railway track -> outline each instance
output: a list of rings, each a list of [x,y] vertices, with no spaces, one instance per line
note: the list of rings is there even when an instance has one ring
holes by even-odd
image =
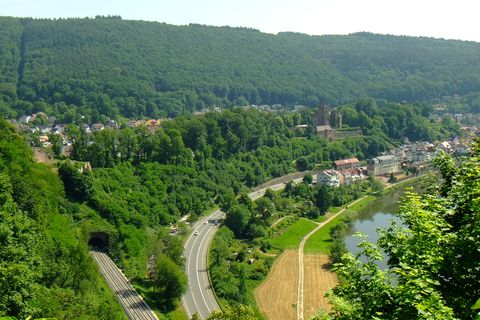
[[[102,274],[106,280],[111,290],[115,293],[127,316],[131,320],[159,320],[139,294],[135,290],[121,271],[104,251],[97,249],[91,249],[90,253],[98,265]]]

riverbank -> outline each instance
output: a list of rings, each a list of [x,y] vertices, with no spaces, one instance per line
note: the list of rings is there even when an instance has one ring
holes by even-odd
[[[328,213],[325,215],[326,219],[335,214],[335,218],[330,221],[310,237],[309,241],[305,244],[305,253],[316,253],[329,254],[333,243],[330,234],[330,230],[338,225],[342,224],[344,222],[350,222],[356,218],[360,212],[373,202],[386,196],[400,189],[404,189],[425,176],[417,176],[392,184],[386,186],[380,195],[369,195],[362,197],[360,201],[357,200],[352,202],[344,207],[330,208]],[[338,215],[339,211],[342,211],[342,215]]]
[[[344,224],[340,229],[348,227],[352,221],[356,218],[359,213],[379,199],[387,197],[398,190],[403,189],[410,184],[415,182],[417,177],[386,186],[380,196],[366,195],[344,206],[336,208],[331,208],[327,214],[323,216],[322,223],[317,223],[317,227],[306,234],[301,241],[296,256],[292,256],[291,251],[288,255],[293,265],[293,259],[296,258],[298,274],[297,295],[296,312],[297,310],[296,319],[301,320],[306,319],[314,315],[317,310],[322,309],[329,310],[330,307],[328,301],[324,296],[326,292],[336,286],[338,282],[336,275],[331,270],[331,264],[330,253],[333,243],[330,231],[339,225]],[[270,271],[278,276],[271,278],[270,277],[262,284],[262,288],[265,287],[274,288],[279,285],[275,283],[275,279],[284,278],[283,274],[287,270],[278,270],[278,264]],[[257,301],[266,309],[261,311],[268,316],[275,307],[265,303],[263,295],[256,295]],[[292,287],[288,292],[285,287],[281,287],[284,296],[290,296],[295,287]],[[291,312],[283,313],[282,319],[293,319]],[[286,259],[282,254],[279,259]],[[291,272],[290,266],[288,271]]]

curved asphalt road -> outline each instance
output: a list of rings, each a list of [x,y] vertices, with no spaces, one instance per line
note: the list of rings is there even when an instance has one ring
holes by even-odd
[[[187,240],[184,249],[184,255],[186,259],[186,272],[188,279],[188,289],[182,300],[188,317],[191,318],[193,314],[197,313],[201,319],[205,319],[214,311],[220,309],[210,285],[209,276],[207,266],[208,249],[215,233],[218,228],[216,221],[224,217],[224,212],[217,210],[206,218],[206,220],[197,222],[193,227],[193,232]],[[198,232],[198,236],[194,234]]]
[[[221,211],[217,210],[203,220],[196,223],[193,227],[193,232],[187,240],[185,244],[184,255],[186,259],[186,271],[188,279],[188,288],[186,293],[182,299],[184,307],[189,318],[191,318],[193,314],[197,313],[202,320],[207,318],[214,310],[221,310],[217,302],[210,284],[207,260],[209,248],[214,235],[218,228],[214,222],[218,219],[224,218],[226,214]],[[267,189],[278,190],[285,188],[285,183],[280,183],[252,192],[248,195],[252,200],[256,200],[264,195]],[[294,182],[302,181],[302,178],[293,179]],[[198,235],[194,234],[198,231]]]

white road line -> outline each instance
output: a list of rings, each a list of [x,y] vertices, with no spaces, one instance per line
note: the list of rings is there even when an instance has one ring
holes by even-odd
[[[190,281],[188,281],[189,285],[191,298],[195,307],[197,312],[203,320],[203,318],[200,314],[200,311],[196,302],[192,285],[191,279],[187,279]],[[193,238],[193,237],[188,240],[193,239],[190,241],[191,245],[191,246],[189,250],[188,261],[191,261],[191,258],[193,251],[194,246],[198,238]],[[187,266],[187,271],[188,269],[187,275],[190,274],[189,269],[191,265],[189,263]],[[194,274],[196,278],[198,274],[198,273],[195,269],[193,273]],[[197,231],[198,227],[197,227],[194,232]],[[187,312],[190,313],[192,316],[192,312]],[[187,248],[188,246],[188,242],[186,246]],[[188,304],[186,308],[187,310],[188,308]]]
[[[197,253],[196,259],[197,281],[203,301],[205,302],[205,305],[209,314],[211,313],[211,311],[205,298],[200,281],[199,266],[198,262],[201,255],[201,250],[198,250]],[[200,247],[201,249],[206,238],[207,240],[208,238],[208,234],[207,234],[203,236],[200,245]],[[207,231],[204,232],[204,233],[205,234]],[[206,268],[208,267],[207,265]]]

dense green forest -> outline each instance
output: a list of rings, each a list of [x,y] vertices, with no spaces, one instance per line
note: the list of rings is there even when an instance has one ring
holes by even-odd
[[[104,231],[110,235],[110,254],[152,302],[164,310],[174,308],[175,300],[185,288],[186,279],[175,270],[182,270],[181,239],[167,236],[167,227],[186,214],[193,220],[210,208],[235,202],[235,196],[267,180],[290,172],[329,167],[332,160],[353,157],[365,160],[391,148],[405,139],[431,141],[458,134],[459,126],[446,118],[441,124],[430,121],[431,105],[427,100],[439,100],[445,95],[460,94],[471,111],[480,111],[480,43],[423,38],[385,36],[363,33],[346,36],[311,36],[287,33],[272,35],[246,28],[212,27],[198,25],[178,26],[113,18],[42,20],[0,17],[0,114],[11,118],[40,111],[57,117],[57,122],[74,123],[65,130],[68,140],[72,142],[71,159],[62,159],[54,169],[33,162],[31,152],[19,134],[4,121],[0,119],[0,315],[95,319],[122,319],[122,312],[99,275],[87,252],[89,232]],[[343,114],[345,128],[361,128],[364,135],[333,142],[317,137],[310,126],[303,134],[292,130],[295,125],[313,122],[311,109],[279,116],[235,107],[235,105],[262,104],[304,105],[313,107],[326,101],[338,106]],[[87,133],[75,124],[98,122],[122,117],[175,117],[152,130],[142,126]],[[263,233],[263,223],[252,218],[259,210],[237,206],[234,210],[245,224],[235,234],[253,240]],[[323,190],[307,191],[300,185],[292,195],[315,203],[319,209],[311,212],[314,217],[325,210]],[[471,301],[451,295],[448,306],[456,312]],[[189,112],[215,106],[231,108],[194,117]],[[451,184],[455,179],[451,173],[443,190],[445,197],[450,190],[463,191]],[[465,279],[469,279],[466,271],[453,263],[453,254],[446,257]],[[61,141],[52,139],[54,155],[60,156]],[[153,253],[155,271],[147,275],[147,264]],[[332,202],[351,195],[332,191]],[[178,283],[166,283],[165,272],[170,272]],[[347,302],[349,294],[342,288],[336,294]],[[35,146],[37,137],[31,135],[29,143]],[[470,239],[463,242],[451,243],[459,248]],[[389,287],[381,294],[393,295]],[[452,276],[442,270],[441,276]],[[453,290],[460,290],[447,282]]]
[[[468,108],[479,111],[480,105],[480,43],[424,38],[402,37],[360,33],[343,36],[311,36],[293,33],[267,34],[248,28],[213,27],[198,25],[176,26],[159,23],[138,21],[125,21],[118,18],[76,19],[61,19],[55,20],[0,17],[0,112],[5,115],[18,116],[38,111],[46,111],[63,122],[84,121],[91,123],[120,115],[128,117],[164,117],[214,106],[229,107],[233,105],[262,104],[304,105],[313,107],[326,101],[335,105],[352,101],[361,96],[366,96],[400,102],[404,100],[411,102],[438,99],[456,94],[464,96]]]
[[[354,157],[364,160],[387,150],[407,137],[413,139],[435,139],[448,136],[452,137],[458,133],[458,125],[450,123],[433,123],[422,115],[422,106],[391,104],[378,107],[373,99],[363,99],[354,104],[341,107],[345,114],[345,126],[362,126],[366,135],[337,141],[329,141],[308,132],[304,136],[296,137],[291,129],[296,124],[311,121],[311,113],[307,111],[276,116],[272,114],[236,108],[222,112],[210,112],[200,116],[184,115],[163,123],[155,132],[144,127],[107,129],[89,135],[72,124],[66,131],[73,144],[71,158],[76,161],[92,163],[93,171],[80,173],[73,163],[67,162],[60,165],[59,172],[71,199],[95,209],[108,224],[115,226],[116,231],[111,252],[131,276],[143,278],[149,253],[147,247],[141,244],[148,242],[147,230],[175,223],[181,216],[188,215],[194,220],[209,208],[227,203],[236,195],[268,180],[298,170],[302,171],[320,167],[330,167],[333,160]],[[78,211],[77,219],[89,218],[89,212]]]
[[[85,283],[75,278],[83,275],[69,269],[81,264],[69,260],[73,250],[88,267],[82,267],[86,274],[85,287],[97,277],[86,254],[86,243],[90,231],[104,231],[110,234],[110,253],[116,261],[135,282],[144,284],[147,295],[164,290],[159,279],[147,277],[147,261],[152,254],[157,253],[159,266],[171,270],[174,263],[180,268],[184,261],[178,253],[179,241],[159,246],[166,237],[165,227],[187,214],[193,219],[215,205],[223,206],[234,199],[235,195],[267,180],[290,172],[331,165],[332,160],[356,156],[362,160],[376,155],[407,138],[438,138],[458,134],[458,127],[452,123],[435,123],[428,120],[428,107],[424,105],[386,104],[378,107],[373,99],[361,99],[356,103],[342,106],[347,127],[362,127],[366,135],[337,141],[330,141],[316,136],[309,130],[302,136],[297,136],[291,129],[296,123],[311,122],[311,110],[278,116],[253,110],[235,108],[221,112],[211,112],[201,116],[184,115],[163,123],[153,132],[144,127],[107,129],[94,133],[87,133],[73,124],[65,132],[73,144],[71,159],[58,162],[58,173],[63,183],[46,167],[31,162],[31,153],[19,135],[5,123],[2,135],[2,165],[11,182],[4,187],[20,211],[36,213],[30,222],[38,226],[40,236],[46,239],[59,237],[57,244],[46,253],[34,245],[28,248],[50,263],[54,269],[68,272],[64,279],[71,282],[57,284],[63,277],[55,277],[52,283],[44,284],[43,274],[24,285],[44,286],[49,290],[56,285],[69,291],[72,296],[80,295],[77,301],[91,301],[91,314],[104,312],[95,308],[101,299],[107,299],[94,289],[85,293],[76,287]],[[36,314],[23,305],[14,309],[5,306],[6,313],[16,315]],[[172,308],[172,299],[162,300],[162,295],[153,295],[153,302]],[[58,314],[58,310],[46,310],[39,308],[38,314]],[[251,228],[246,234],[261,233],[261,228]],[[92,172],[86,169],[85,162],[89,162],[93,168]],[[55,266],[56,259],[65,263],[62,267]],[[7,222],[6,227],[11,228],[14,224]],[[16,297],[8,292],[5,297]],[[35,273],[42,269],[31,268]],[[13,290],[10,285],[3,290]],[[32,173],[41,174],[41,179]],[[37,231],[29,227],[28,232]]]
[[[0,118],[0,316],[15,316],[24,319],[28,317],[55,317],[59,319],[75,318],[84,319],[125,319],[122,310],[101,277],[87,251],[85,228],[73,222],[74,213],[66,198],[62,182],[47,166],[34,163],[32,159],[32,153],[21,136],[4,120]]]

